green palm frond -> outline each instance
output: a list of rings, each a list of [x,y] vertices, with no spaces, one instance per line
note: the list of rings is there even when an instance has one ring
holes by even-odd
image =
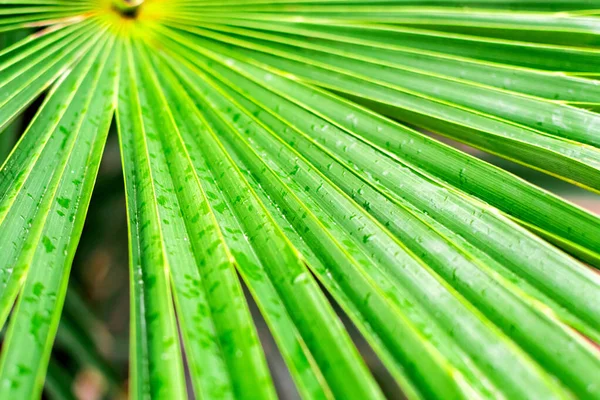
[[[132,398],[187,399],[186,371],[197,398],[274,398],[278,397],[248,302],[255,301],[302,399],[385,397],[355,346],[334,305],[347,315],[408,398],[600,398],[600,353],[592,342],[600,342],[600,276],[583,262],[600,268],[600,218],[502,169],[432,138],[430,131],[600,193],[600,110],[598,1],[295,0],[148,0],[141,2],[102,0],[0,0],[0,32],[34,32],[0,51],[0,136],[8,135],[18,117],[41,95],[44,101],[0,170],[0,321],[9,324],[0,359],[0,398],[39,398],[46,378],[50,391],[64,391],[64,372],[50,360],[73,261],[111,124],[118,128],[127,199],[131,299],[130,394]],[[88,361],[103,370],[102,360],[91,352]]]

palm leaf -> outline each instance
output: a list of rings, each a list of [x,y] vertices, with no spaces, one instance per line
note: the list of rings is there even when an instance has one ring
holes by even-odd
[[[129,2],[102,0],[0,0],[0,31],[38,30],[0,52],[0,131],[5,131],[42,94],[45,100],[0,170],[0,320],[9,321],[0,361],[1,398],[39,398],[48,369],[47,386],[56,396],[70,396],[64,371],[50,360],[71,266],[113,116],[118,129],[127,197],[131,299],[130,394],[132,398],[187,398],[186,379],[198,398],[276,398],[277,393],[249,304],[256,302],[301,398],[380,398],[385,397],[340,319],[336,305],[348,316],[407,398],[599,398],[600,353],[590,341],[600,341],[600,277],[582,262],[600,267],[600,218],[488,162],[449,146],[423,132],[433,132],[568,181],[593,192],[600,192],[599,93],[596,1],[295,0],[192,0]],[[79,348],[90,342],[67,322],[57,337]],[[93,350],[84,358],[108,375],[112,373]]]

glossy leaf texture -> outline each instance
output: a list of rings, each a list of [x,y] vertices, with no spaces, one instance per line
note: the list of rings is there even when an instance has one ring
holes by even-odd
[[[48,371],[47,386],[60,394],[65,372],[49,361],[67,288],[68,276],[112,121],[119,137],[127,200],[131,299],[130,396],[134,399],[192,397],[272,399],[278,396],[251,308],[255,303],[302,399],[385,398],[339,315],[345,313],[408,399],[533,398],[537,399],[600,398],[600,286],[600,221],[599,217],[498,167],[439,141],[432,132],[600,193],[600,85],[597,80],[599,1],[223,0],[148,0],[135,5],[103,0],[0,0],[0,31],[34,30],[26,38],[0,51],[0,136],[38,96],[44,96],[43,104],[0,169],[0,319],[8,328],[0,359],[0,398],[39,398]],[[88,361],[110,373],[92,351]],[[69,341],[68,324],[62,334]]]

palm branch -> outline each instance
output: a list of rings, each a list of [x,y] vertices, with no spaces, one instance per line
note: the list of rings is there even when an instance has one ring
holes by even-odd
[[[277,394],[248,303],[256,302],[301,398],[383,398],[383,394],[338,315],[347,315],[408,399],[525,398],[600,398],[600,355],[593,342],[600,342],[600,276],[590,267],[600,267],[600,218],[502,168],[441,142],[435,134],[540,171],[596,193],[600,192],[600,99],[598,34],[600,1],[478,0],[171,0],[0,0],[0,33],[8,36],[28,29],[32,34],[0,50],[0,131],[10,136],[16,119],[40,95],[44,101],[0,170],[0,322],[8,325],[0,361],[0,399],[40,398],[66,293],[70,269],[84,223],[109,128],[114,121],[118,131],[126,189],[129,233],[131,307],[130,390],[131,398],[187,399],[185,359],[194,395],[199,398],[277,398]],[[50,384],[61,372],[50,364]]]

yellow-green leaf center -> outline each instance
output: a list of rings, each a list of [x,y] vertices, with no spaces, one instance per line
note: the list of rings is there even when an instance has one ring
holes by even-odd
[[[113,8],[121,15],[126,18],[136,18],[142,5],[145,0],[113,0]]]

